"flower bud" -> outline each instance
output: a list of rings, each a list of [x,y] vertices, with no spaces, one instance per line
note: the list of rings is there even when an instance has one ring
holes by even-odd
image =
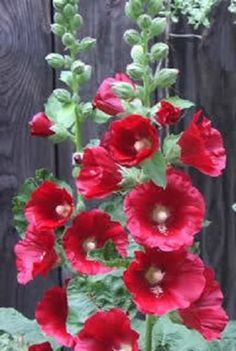
[[[131,51],[131,56],[134,62],[137,63],[142,64],[144,63],[146,59],[146,55],[144,53],[143,47],[140,45],[137,45],[133,46],[133,47]]]
[[[125,8],[125,14],[130,18],[134,20],[136,20],[144,11],[144,7],[141,0],[130,0],[130,1],[126,3]]]
[[[131,29],[129,30],[127,30],[124,34],[124,39],[126,43],[132,46],[133,45],[139,44],[141,41],[140,33],[138,31]]]
[[[148,12],[151,16],[155,16],[156,15],[162,10],[163,6],[163,0],[149,0],[148,7]]]
[[[143,76],[143,66],[137,63],[132,63],[127,66],[127,70],[126,70],[128,75],[133,79],[138,80],[142,78]]]
[[[63,44],[67,47],[70,47],[74,45],[76,41],[75,37],[70,33],[69,34],[68,32],[64,34],[62,38],[62,40]]]
[[[152,24],[152,20],[150,16],[146,14],[144,14],[140,16],[139,17],[137,21],[138,25],[141,29],[145,30],[150,28]]]
[[[54,22],[57,24],[63,25],[65,24],[65,20],[63,15],[60,13],[56,12],[54,15]]]
[[[171,86],[172,85],[176,82],[179,71],[176,69],[165,68],[165,69],[160,70],[155,78],[155,86],[162,88],[166,88]]]
[[[166,27],[166,18],[156,18],[152,20],[152,23],[150,27],[151,34],[154,36],[158,36],[162,34],[165,31]]]
[[[81,74],[84,73],[85,69],[85,65],[86,66],[82,61],[78,60],[74,62],[71,67],[72,71],[77,74]]]
[[[86,37],[82,39],[79,44],[80,48],[80,51],[86,51],[90,49],[96,42],[96,39],[88,37]]]
[[[119,97],[124,99],[128,99],[133,98],[135,94],[134,93],[134,89],[132,85],[126,82],[117,82],[112,84],[112,91]]]
[[[47,137],[52,135],[55,133],[50,129],[53,125],[53,122],[42,112],[40,112],[35,115],[34,115],[29,123],[30,131],[31,135],[34,136]]]
[[[169,48],[167,44],[163,43],[158,43],[154,45],[153,45],[151,49],[151,57],[153,61],[155,60],[159,60],[163,59],[167,57],[169,52]]]
[[[75,7],[73,5],[69,4],[68,4],[64,7],[63,12],[63,13],[67,19],[71,19],[76,13],[75,11]]]
[[[81,15],[80,14],[76,14],[72,20],[72,23],[75,28],[78,29],[83,25],[83,19]]]
[[[56,10],[60,10],[63,9],[64,5],[65,6],[67,2],[67,0],[53,0],[53,5]]]
[[[51,25],[51,29],[54,34],[60,37],[62,37],[64,35],[65,31],[65,30],[64,26],[63,26],[59,24],[55,23]]]
[[[57,89],[53,91],[53,93],[57,100],[60,101],[60,102],[65,104],[71,102],[71,95],[67,90],[63,89]]]
[[[47,61],[50,66],[56,69],[59,68],[63,68],[64,66],[65,60],[64,62],[64,57],[61,55],[56,53],[52,53],[48,55],[47,54],[46,59]]]

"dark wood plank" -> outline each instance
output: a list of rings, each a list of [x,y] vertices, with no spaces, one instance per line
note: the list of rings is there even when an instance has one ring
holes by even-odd
[[[50,0],[31,1],[27,0],[1,0],[0,5],[0,162],[1,166],[0,175],[0,208],[1,218],[0,241],[0,279],[1,283],[0,296],[0,306],[14,306],[28,315],[32,316],[35,304],[40,298],[45,287],[57,283],[57,273],[50,275],[49,280],[37,280],[24,287],[17,286],[13,249],[17,236],[12,225],[11,204],[12,197],[26,177],[33,175],[36,168],[46,167],[54,170],[54,148],[45,140],[30,137],[27,126],[28,121],[33,114],[43,109],[43,104],[52,87],[52,76],[49,72],[44,58],[51,49],[51,38],[49,25],[50,21]]]

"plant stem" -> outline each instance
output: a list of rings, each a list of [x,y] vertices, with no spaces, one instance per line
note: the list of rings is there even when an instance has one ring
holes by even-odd
[[[81,129],[82,123],[81,124],[79,113],[77,113],[76,116],[75,126],[76,142],[76,151],[78,151],[78,152],[82,150],[82,133]]]
[[[148,54],[148,34],[145,30],[143,33],[143,49],[144,55],[146,58],[146,67],[144,68],[145,72],[144,70],[143,82],[144,92],[143,102],[146,107],[150,107],[151,103],[150,90],[150,85],[148,67],[149,69]]]
[[[146,323],[145,340],[145,351],[152,351],[152,332],[154,323],[153,318],[153,316],[149,315],[147,315],[146,318]]]

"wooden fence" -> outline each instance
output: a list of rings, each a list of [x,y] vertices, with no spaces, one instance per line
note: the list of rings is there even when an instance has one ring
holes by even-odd
[[[52,90],[58,83],[54,74],[48,67],[44,58],[50,52],[61,49],[50,33],[50,24],[52,16],[52,5],[50,0],[0,0],[0,219],[0,306],[14,306],[28,316],[33,316],[34,307],[45,289],[60,282],[60,271],[49,274],[48,279],[37,279],[25,287],[17,285],[13,249],[17,236],[12,223],[11,200],[25,178],[34,174],[35,169],[44,167],[52,170],[61,178],[70,180],[71,147],[66,143],[58,147],[52,146],[47,140],[31,137],[28,131],[27,124],[33,114],[43,109],[43,104]],[[228,168],[222,177],[215,179],[206,177],[197,172],[193,173],[194,182],[206,195],[208,206],[208,218],[212,223],[204,232],[202,238],[203,255],[206,262],[214,267],[225,293],[225,303],[232,318],[236,318],[236,217],[231,208],[232,203],[236,202],[236,93],[236,24],[227,9],[228,1],[223,1],[215,8],[212,29],[203,32],[203,39],[172,38],[170,42],[173,55],[173,65],[180,69],[181,77],[176,89],[181,95],[194,101],[199,107],[203,107],[212,120],[215,126],[222,131],[228,154]],[[98,38],[97,47],[88,57],[88,61],[94,66],[95,70],[91,83],[86,86],[83,93],[88,100],[95,92],[102,79],[124,69],[129,60],[129,49],[122,40],[122,33],[130,25],[123,13],[125,0],[81,0],[81,11],[85,19],[83,34]],[[84,131],[85,140],[98,135],[100,131],[94,126],[87,126]],[[190,27],[179,25],[172,30],[176,33],[190,33]]]

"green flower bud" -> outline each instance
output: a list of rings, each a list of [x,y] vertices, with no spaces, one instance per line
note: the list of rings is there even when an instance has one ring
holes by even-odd
[[[155,87],[166,88],[170,87],[171,86],[176,82],[178,75],[179,71],[176,69],[175,69],[166,68],[159,71],[155,78]]]
[[[140,43],[141,41],[140,33],[138,31],[131,29],[129,30],[127,30],[124,34],[124,39],[126,43],[132,46]]]
[[[65,63],[64,64],[65,68],[71,68],[71,66],[73,62],[71,57],[67,55],[64,56],[64,61]]]
[[[157,15],[163,8],[163,0],[149,0],[148,9],[148,14],[149,14],[153,17]]]
[[[62,40],[63,44],[67,47],[71,47],[76,44],[76,40],[75,38],[72,34],[67,32],[67,33],[64,34],[62,38]]]
[[[79,29],[83,24],[83,19],[81,15],[80,14],[76,14],[72,20],[72,25],[77,29]]]
[[[137,45],[133,46],[133,47],[131,51],[131,56],[133,60],[135,63],[144,64],[146,60],[146,55],[144,53],[143,47],[140,45]]]
[[[69,19],[73,17],[76,13],[75,8],[73,5],[69,4],[68,4],[64,7],[63,12],[63,13],[67,19]]]
[[[135,95],[134,89],[132,85],[128,83],[124,82],[119,82],[112,84],[112,91],[119,97],[125,99],[129,99],[134,97]]]
[[[64,57],[61,55],[56,53],[52,53],[48,55],[47,54],[46,59],[47,61],[50,66],[56,69],[59,68],[63,68],[65,63]]]
[[[67,90],[63,89],[57,89],[53,91],[53,93],[57,100],[61,102],[62,103],[70,103],[71,101],[71,95]]]
[[[78,80],[80,84],[82,84],[90,80],[91,79],[92,71],[92,67],[89,65],[85,65],[84,72],[80,75],[78,76]]]
[[[154,45],[153,45],[151,49],[151,58],[153,61],[158,60],[159,60],[163,59],[167,57],[169,53],[169,48],[167,44],[163,43],[158,43]]]
[[[85,65],[86,66],[82,61],[78,60],[76,61],[72,64],[71,69],[74,73],[79,74],[80,74],[84,73],[85,69]]]
[[[59,24],[55,23],[51,25],[51,29],[54,34],[60,37],[62,37],[64,35],[65,31],[65,30],[64,26],[63,26]]]
[[[57,12],[54,14],[54,23],[59,24],[64,26],[65,22],[64,16],[61,14]]]
[[[64,5],[65,6],[67,2],[67,0],[53,0],[53,5],[56,10],[60,10],[63,9]]]
[[[96,42],[96,39],[88,37],[86,37],[82,39],[79,44],[80,50],[81,51],[86,51],[90,49]]]
[[[126,70],[127,74],[132,78],[130,79],[138,80],[142,78],[143,76],[143,70],[144,72],[143,66],[137,63],[133,63],[128,65]]]
[[[139,27],[144,30],[150,28],[152,24],[152,20],[150,16],[146,14],[139,16],[138,20],[137,21]]]
[[[130,0],[130,1],[126,3],[125,8],[125,12],[126,16],[127,16],[132,19],[135,20],[144,12],[144,7],[141,0]]]
[[[156,18],[152,20],[152,25],[151,23],[150,29],[152,36],[158,36],[160,35],[165,31],[166,27],[166,18]]]

